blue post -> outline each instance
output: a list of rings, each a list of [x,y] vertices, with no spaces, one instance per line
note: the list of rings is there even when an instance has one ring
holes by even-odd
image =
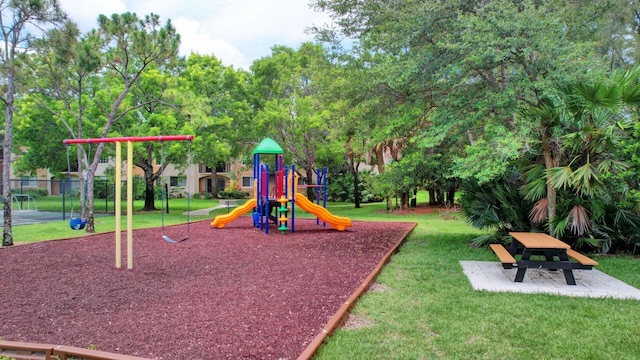
[[[325,166],[323,169],[323,207],[326,208],[327,190],[327,169]],[[325,221],[324,226],[326,226],[326,222]]]
[[[258,175],[260,170],[259,159],[259,154],[254,154],[253,165],[253,179],[252,186],[255,186],[254,192],[255,190],[254,196],[256,200],[256,205],[252,214],[254,227],[255,228],[259,227],[259,211],[258,213],[259,206],[260,190],[259,177]]]
[[[260,217],[260,229],[262,232],[264,225],[263,213],[264,205],[263,207],[264,200],[263,202],[262,181],[262,176],[261,176],[264,171],[264,165],[260,165],[259,169],[258,182],[258,188],[257,190],[259,194],[257,201],[259,217]]]
[[[265,228],[264,227],[264,232],[265,234],[269,234],[269,164],[265,164],[264,166],[265,170],[265,193],[266,191],[265,197],[264,212],[267,219],[267,224]]]
[[[296,194],[294,190],[295,190],[296,183],[295,178],[295,165],[292,164],[290,170],[292,174],[291,195],[291,217],[290,215],[291,223],[291,233],[294,233],[295,229],[295,196]]]

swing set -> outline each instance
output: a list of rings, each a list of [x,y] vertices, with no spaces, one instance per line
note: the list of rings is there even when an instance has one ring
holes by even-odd
[[[126,183],[127,194],[127,269],[133,269],[133,230],[132,226],[133,214],[133,183],[131,174],[133,174],[133,142],[160,142],[164,145],[164,141],[189,141],[189,150],[193,135],[170,135],[165,136],[124,137],[104,138],[70,139],[62,140],[65,145],[73,144],[116,143],[115,168],[115,236],[116,268],[121,268],[122,250],[122,243],[121,238],[122,234],[121,217],[121,202],[122,158],[121,143],[125,142],[127,145],[127,185]],[[164,208],[163,206],[162,225],[162,238],[168,242],[175,243],[188,239],[189,233],[186,238],[177,241],[170,238],[164,234]],[[73,228],[73,214],[69,225]],[[162,160],[164,165],[164,147],[163,150]],[[187,231],[189,231],[189,224],[187,224]],[[188,200],[188,208],[191,204]],[[164,193],[163,195],[163,205],[164,203]]]
[[[69,148],[68,144],[65,144],[67,157],[67,166],[68,164],[67,172],[69,187],[68,185],[71,208],[69,225],[72,230],[79,230],[84,229],[86,224],[87,220],[85,213],[86,207],[87,186],[85,181],[84,197],[84,201],[79,216],[76,215],[74,207],[73,198],[73,188],[71,178],[71,166],[70,161]]]

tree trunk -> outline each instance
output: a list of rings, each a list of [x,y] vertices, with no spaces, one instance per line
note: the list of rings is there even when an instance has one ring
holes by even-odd
[[[87,175],[87,188],[86,195],[87,207],[86,212],[87,221],[85,229],[86,233],[95,233],[94,205],[94,181],[95,177],[94,174],[94,170],[90,170]]]
[[[305,180],[307,185],[312,185],[313,183],[313,168],[311,167],[305,167],[306,176]],[[307,196],[311,202],[316,200],[315,192],[315,188],[307,188]]]
[[[361,195],[359,183],[359,170],[360,162],[357,161],[355,156],[353,152],[347,153],[347,157],[349,170],[353,177],[354,195],[354,200],[355,208],[361,208]]]
[[[357,168],[356,166],[355,170],[353,166],[351,166],[351,170],[353,175],[354,183],[354,198],[355,208],[360,208],[361,206],[361,197],[359,183],[359,173]]]
[[[429,190],[428,188],[429,196],[429,200],[428,204],[431,206],[436,205],[437,203],[437,197],[436,192],[434,188],[430,188]]]
[[[455,194],[456,188],[453,186],[451,186],[447,191],[445,203],[450,206],[454,205],[455,198]]]
[[[11,167],[12,163],[11,158],[12,153],[13,121],[13,112],[15,84],[15,75],[10,68],[7,77],[7,83],[5,117],[5,130],[3,148],[3,168],[2,175],[3,187],[3,202],[4,214],[2,246],[13,246],[12,230],[11,195]]]
[[[215,199],[217,197],[219,192],[217,180],[217,170],[216,166],[213,166],[211,172],[211,193]]]
[[[549,227],[549,234],[553,235],[555,229],[553,227],[553,220],[556,215],[557,193],[556,189],[547,180],[547,213],[548,219],[547,223]],[[542,149],[545,162],[545,169],[549,170],[557,165],[556,160],[553,153],[551,149],[550,138],[543,132],[542,139]]]
[[[402,192],[401,197],[401,209],[408,209],[409,207],[409,193],[405,191],[406,192]]]
[[[155,180],[158,178],[153,176],[153,168],[149,169],[145,169],[144,175],[145,181],[145,199],[144,206],[142,211],[156,211],[155,204]]]
[[[376,163],[379,175],[383,175],[385,169],[384,156],[384,152],[385,146],[382,144],[378,144],[372,148],[376,158]],[[392,196],[387,194],[386,199],[386,205],[387,211],[391,210],[393,205],[392,200]]]

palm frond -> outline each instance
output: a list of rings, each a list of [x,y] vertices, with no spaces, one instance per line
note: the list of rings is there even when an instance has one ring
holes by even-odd
[[[520,189],[520,192],[526,200],[535,201],[542,199],[546,196],[546,188],[545,169],[542,164],[533,164],[533,165],[526,167],[523,171],[522,177],[525,183]]]
[[[561,167],[556,167],[545,170],[548,178],[548,182],[555,188],[558,189],[563,188],[561,189],[566,189],[572,185],[571,180],[573,172],[569,166],[565,166]]]
[[[628,105],[635,106],[640,106],[640,67],[638,66],[633,67],[633,68],[618,72],[615,78],[615,82],[618,83],[621,89],[621,98],[624,103]]]
[[[599,173],[608,173],[612,172],[615,173],[623,171],[631,167],[627,163],[613,159],[603,159],[598,165],[597,169]]]
[[[539,224],[546,222],[548,218],[548,198],[544,197],[537,202],[535,204],[530,211],[529,216],[530,220],[534,223]]]
[[[597,187],[601,182],[598,177],[598,173],[597,169],[591,162],[587,162],[587,163],[575,170],[570,177],[570,182],[581,195],[593,195],[597,191]]]
[[[572,208],[567,217],[567,222],[571,224],[571,231],[575,234],[579,236],[583,236],[590,228],[590,220],[586,210],[583,206],[577,205]]]

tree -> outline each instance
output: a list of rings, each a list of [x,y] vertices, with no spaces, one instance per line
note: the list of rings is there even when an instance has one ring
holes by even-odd
[[[113,125],[112,133],[121,136],[150,136],[192,134],[193,130],[189,118],[180,114],[186,109],[192,109],[192,104],[187,103],[179,88],[180,79],[171,74],[169,69],[159,68],[151,64],[147,70],[140,75],[138,83],[131,91],[130,95],[123,103],[124,107],[132,108],[139,104],[142,104]],[[155,187],[156,183],[169,163],[179,166],[187,164],[186,146],[180,143],[176,146],[155,142],[135,143],[133,147],[133,164],[143,170],[144,176],[145,191],[143,211],[155,211]],[[157,101],[148,101],[155,98]]]
[[[4,213],[2,246],[9,246],[13,245],[11,217],[11,187],[10,178],[12,161],[11,156],[13,152],[13,121],[15,97],[19,87],[29,76],[21,71],[21,66],[25,56],[32,50],[32,43],[38,37],[38,33],[44,33],[43,27],[61,24],[65,19],[65,15],[61,10],[56,0],[42,0],[38,1],[24,0],[0,0],[0,28],[2,40],[2,50],[0,50],[0,72],[2,76],[3,84],[0,98],[5,108],[5,122],[2,151],[3,155],[2,189]]]
[[[323,72],[329,65],[325,52],[320,45],[304,42],[297,51],[287,47],[277,46],[273,48],[271,56],[255,61],[252,67],[256,87],[265,100],[255,118],[262,133],[273,137],[285,150],[285,156],[290,156],[297,166],[305,171],[305,180],[307,184],[314,184],[313,176],[321,158],[331,158],[332,147],[328,137],[332,114],[324,107],[319,96],[319,80]],[[309,187],[308,194],[310,198],[314,198],[313,190]]]
[[[97,73],[102,64],[94,39],[87,37],[79,38],[80,34],[76,24],[68,22],[62,27],[50,30],[47,41],[38,41],[33,44],[37,52],[29,58],[29,68],[39,81],[31,87],[31,91],[23,100],[25,110],[20,117],[20,133],[21,143],[30,149],[25,159],[47,159],[54,148],[62,150],[56,154],[63,154],[62,139],[69,137],[80,138],[97,137],[99,123],[84,122],[85,112],[90,110],[93,103],[93,96],[102,86],[102,79]],[[75,165],[80,182],[79,190],[81,198],[86,198],[85,173],[82,169],[88,169],[89,157],[86,145],[76,145]],[[30,169],[47,168],[54,172],[65,170],[70,171],[67,166],[55,167],[59,162],[43,163],[39,161]],[[28,136],[32,133],[48,127],[56,127],[57,131],[48,132],[49,137],[44,141],[40,136]],[[87,203],[82,201],[80,213],[82,217],[87,217]]]
[[[211,192],[214,197],[218,195],[217,173],[218,165],[227,163],[230,159],[238,157],[247,147],[251,143],[252,137],[249,122],[253,114],[248,90],[249,74],[242,70],[235,70],[231,67],[223,66],[219,59],[212,55],[206,56],[195,54],[191,54],[187,60],[185,69],[181,76],[185,81],[183,94],[188,93],[191,99],[189,107],[184,109],[194,126],[198,131],[198,136],[194,141],[193,151],[194,161],[203,164],[211,169]]]
[[[45,80],[46,85],[40,88],[39,95],[43,99],[51,97],[64,104],[61,111],[47,107],[54,117],[64,125],[72,138],[82,138],[86,127],[95,129],[97,137],[107,138],[114,124],[139,108],[152,104],[158,103],[161,99],[156,96],[138,101],[125,101],[133,89],[140,85],[140,77],[155,66],[160,69],[174,65],[180,38],[169,21],[162,27],[158,16],[154,14],[146,15],[143,20],[131,13],[125,13],[121,15],[114,14],[109,18],[101,14],[98,19],[99,29],[91,31],[78,40],[70,30],[65,34],[61,34],[56,46],[48,49],[49,53],[42,56],[43,61],[38,68]],[[100,143],[95,150],[92,159],[79,147],[78,162],[82,164],[86,173],[87,224],[85,228],[87,232],[94,232],[93,191],[94,177],[105,143]],[[46,106],[46,101],[40,101],[41,105]],[[89,89],[85,85],[85,81],[90,83]],[[89,111],[90,117],[86,116]]]
[[[404,106],[428,109],[428,125],[423,131],[440,139],[442,144],[457,144],[462,150],[450,163],[451,171],[456,177],[476,179],[487,182],[506,173],[510,160],[518,159],[522,154],[521,144],[529,144],[537,135],[545,133],[545,124],[516,117],[522,108],[543,108],[547,97],[565,84],[598,75],[601,64],[593,43],[594,35],[603,28],[605,15],[614,14],[606,4],[594,2],[531,1],[494,0],[485,2],[443,1],[411,1],[388,3],[373,0],[359,2],[356,6],[348,0],[319,0],[312,3],[320,10],[330,11],[338,25],[337,29],[316,29],[321,39],[330,40],[345,36],[353,38],[368,53],[384,56],[385,61],[379,63],[379,74],[372,82],[383,80],[382,84],[394,84],[393,79],[403,87],[391,86],[399,96],[394,107]],[[446,134],[434,134],[429,129],[438,129]],[[426,155],[431,149],[425,146]]]
[[[553,235],[562,237],[569,230],[569,236],[576,237],[585,241],[589,237],[601,240],[608,237],[603,225],[607,213],[614,209],[617,218],[625,218],[623,206],[609,206],[618,202],[613,190],[616,186],[608,180],[613,174],[621,173],[629,166],[619,160],[618,150],[621,140],[625,138],[632,122],[638,120],[634,110],[640,102],[640,87],[638,83],[640,72],[637,68],[617,74],[609,81],[599,81],[572,83],[562,89],[560,95],[543,114],[546,118],[554,118],[554,127],[548,132],[556,134],[559,148],[555,152],[554,162],[551,167],[545,160],[544,164],[527,166],[527,183],[523,189],[528,199],[538,202],[532,211],[532,219],[539,223],[549,220],[549,226]],[[558,199],[559,208],[557,213],[549,213],[547,209],[549,186],[560,195]],[[611,246],[611,241],[600,242],[602,252],[607,252]],[[588,240],[594,245],[599,241]]]

